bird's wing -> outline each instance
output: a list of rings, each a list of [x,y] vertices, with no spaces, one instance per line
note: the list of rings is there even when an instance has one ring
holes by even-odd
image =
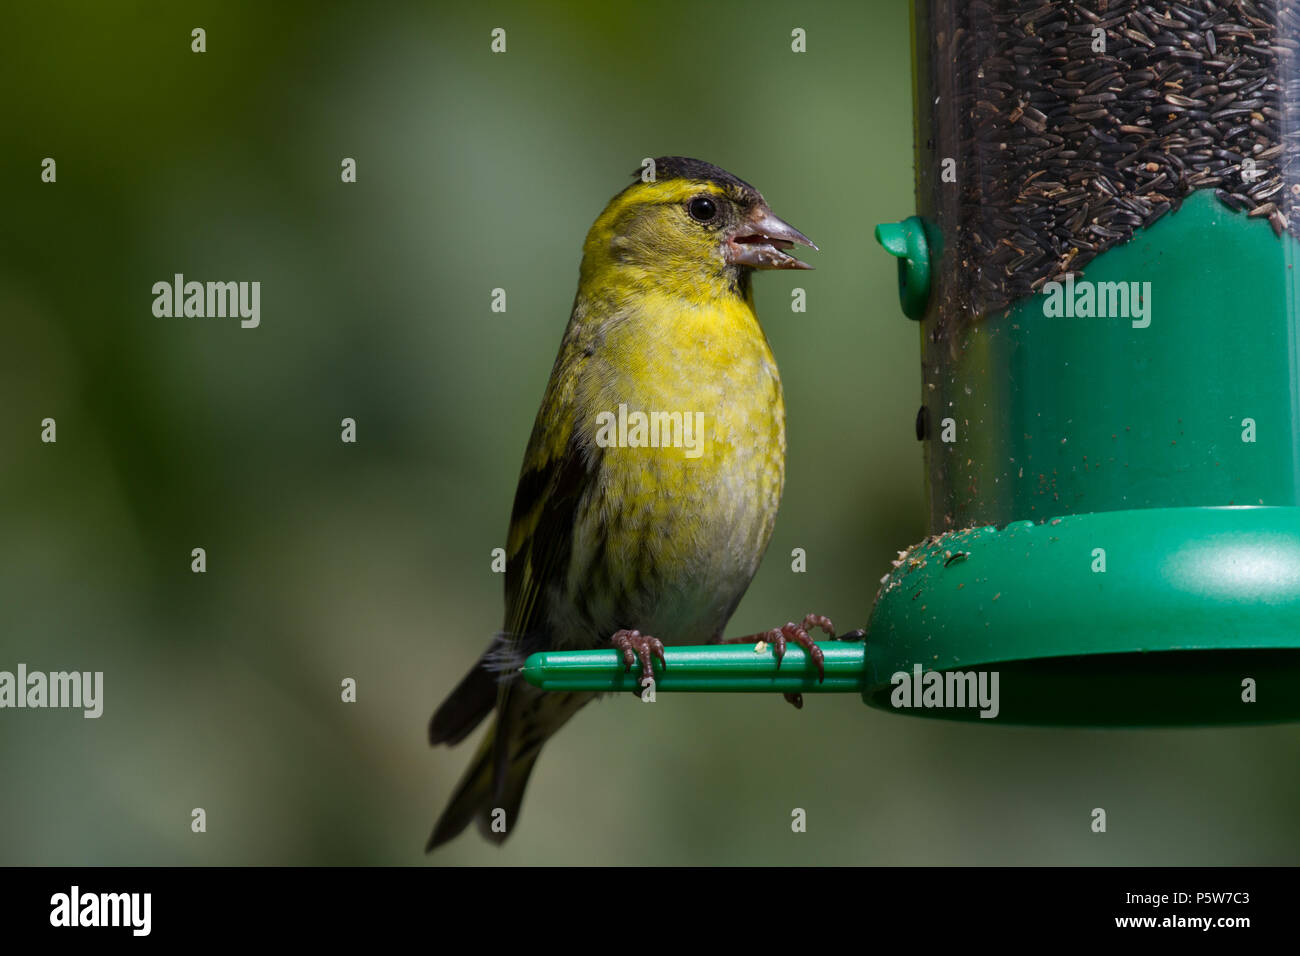
[[[501,748],[494,758],[494,780],[504,780],[506,754],[512,738],[511,726],[517,707],[509,706],[515,679],[528,654],[553,646],[548,605],[567,573],[579,503],[598,462],[583,450],[572,402],[573,363],[585,361],[585,355],[572,356],[572,350],[562,349],[534,426],[519,479],[507,539],[505,623],[482,656],[432,716],[429,731],[430,743],[459,743],[496,707],[499,722],[495,737]]]
[[[575,341],[582,328],[572,321],[554,368],[530,438],[516,492],[507,540],[505,627],[492,654],[492,669],[507,672],[517,670],[529,654],[551,647],[556,636],[552,633],[548,603],[555,599],[569,569],[575,526],[584,495],[592,488],[602,453],[593,441],[584,440],[576,395],[589,353]],[[518,689],[514,680],[500,682],[496,706],[497,720],[492,747],[493,798],[501,799],[509,780],[512,740],[527,728],[517,727]]]
[[[553,636],[548,631],[548,602],[568,572],[579,506],[600,466],[601,449],[582,431],[576,393],[588,356],[566,336],[530,438],[516,492],[507,540],[506,613],[501,653],[513,657],[507,664],[517,668],[528,654],[551,646]]]

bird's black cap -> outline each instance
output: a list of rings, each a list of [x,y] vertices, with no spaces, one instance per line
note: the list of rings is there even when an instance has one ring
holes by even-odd
[[[680,178],[702,181],[709,181],[736,191],[759,196],[758,191],[750,184],[719,167],[698,159],[678,156],[664,156],[653,160],[655,167],[655,180],[660,181]],[[632,175],[639,178],[642,172],[639,168]]]

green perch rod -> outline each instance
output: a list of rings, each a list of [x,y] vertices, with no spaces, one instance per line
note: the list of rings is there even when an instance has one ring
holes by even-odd
[[[755,644],[665,647],[666,668],[655,662],[656,692],[862,693],[865,686],[865,646],[864,642],[829,641],[816,644],[824,653],[825,682],[819,682],[816,670],[802,648],[790,642],[779,670],[770,644],[764,652],[755,652]],[[638,692],[641,674],[639,661],[627,672],[621,652],[613,649],[536,653],[527,658],[521,672],[527,682],[549,691]]]

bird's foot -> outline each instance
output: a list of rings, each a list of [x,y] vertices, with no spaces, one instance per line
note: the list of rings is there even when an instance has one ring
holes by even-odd
[[[830,619],[822,615],[811,613],[806,615],[800,624],[789,622],[782,626],[769,631],[737,638],[724,638],[721,643],[755,643],[762,641],[772,644],[778,670],[781,665],[788,641],[792,641],[801,647],[815,664],[819,677],[819,682],[824,682],[824,654],[807,631],[819,628],[832,639],[836,639],[833,625]],[[801,694],[785,694],[786,699],[798,708],[802,706]]]
[[[864,641],[867,632],[862,628],[836,636],[831,620],[823,615],[809,613],[799,625],[789,621],[785,626],[769,631],[737,638],[725,638],[719,643],[756,643],[761,641],[773,644],[778,670],[784,656],[787,643],[792,640],[800,646],[816,664],[820,682],[824,682],[824,654],[807,632],[820,627],[832,640],[849,641]],[[784,693],[783,698],[797,709],[802,709],[803,697],[801,693]]]
[[[658,639],[635,630],[618,630],[611,638],[611,642],[615,648],[622,651],[625,664],[625,671],[629,671],[637,657],[641,660],[642,681],[653,678],[653,661],[656,657],[665,669],[664,644]]]

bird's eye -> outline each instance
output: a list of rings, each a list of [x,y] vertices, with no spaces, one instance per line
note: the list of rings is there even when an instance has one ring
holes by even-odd
[[[701,223],[711,222],[717,215],[717,206],[711,199],[704,197],[696,197],[689,202],[688,211],[692,218]]]

